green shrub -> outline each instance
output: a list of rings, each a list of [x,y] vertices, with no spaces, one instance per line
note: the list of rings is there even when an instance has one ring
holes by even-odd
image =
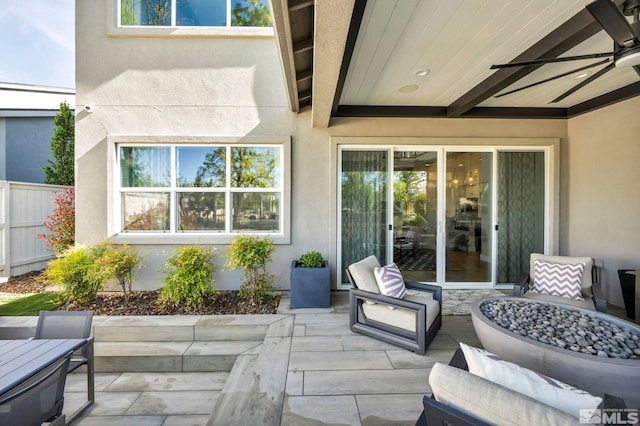
[[[133,272],[140,259],[137,249],[131,249],[126,243],[119,248],[115,248],[107,240],[98,246],[97,252],[99,252],[99,256],[97,260],[104,268],[108,269],[110,275],[116,278],[122,290],[126,303],[132,290]]]
[[[300,265],[305,268],[318,268],[322,267],[323,262],[323,258],[321,253],[316,251],[309,251],[300,256],[299,261]]]
[[[58,258],[50,262],[48,266],[44,271],[41,277],[41,280],[48,283],[61,285],[63,290],[63,294],[66,299],[72,301],[89,301],[95,298],[97,292],[102,290],[106,282],[110,276],[110,271],[103,267],[96,261],[102,249],[101,247],[95,248],[83,246],[78,246],[65,252]]]
[[[251,235],[237,235],[233,240],[224,256],[227,259],[224,268],[233,270],[240,269],[244,269],[243,282],[238,293],[240,297],[248,299],[254,304],[262,304],[265,297],[269,295],[276,289],[272,285],[277,279],[277,277],[267,272],[266,267],[271,260],[271,254],[274,248],[273,243],[268,236],[262,239]]]
[[[214,268],[212,261],[214,249],[207,249],[195,246],[184,246],[176,249],[176,253],[167,259],[162,270],[165,275],[162,279],[166,284],[161,291],[157,302],[161,305],[172,304],[176,306],[183,302],[189,307],[194,307],[202,304],[205,296],[213,291],[214,280],[212,275]]]

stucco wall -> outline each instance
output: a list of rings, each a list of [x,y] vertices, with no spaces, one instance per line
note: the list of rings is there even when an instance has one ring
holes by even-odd
[[[136,138],[187,141],[191,138],[210,141],[248,138],[252,140],[290,138],[294,124],[294,115],[289,111],[274,36],[249,35],[239,36],[144,36],[112,34],[110,8],[115,2],[103,0],[99,8],[96,2],[78,1],[76,5],[76,80],[76,172],[77,191],[76,200],[76,236],[79,243],[94,244],[112,235],[114,229],[112,207],[116,181],[115,144],[120,137],[130,142]],[[137,274],[136,287],[140,289],[156,288],[160,286],[158,270],[166,258],[172,254],[176,245],[141,245],[140,250],[145,257],[144,266]],[[217,288],[239,288],[239,274],[232,272],[216,273]],[[224,246],[217,246],[217,268],[221,269],[223,262],[219,255],[224,252]],[[274,264],[279,264],[282,257],[289,258],[279,252],[274,255]],[[85,105],[92,105],[92,113],[84,110]]]
[[[561,203],[561,254],[585,255],[594,257],[597,264],[603,267],[602,280],[609,302],[623,307],[617,269],[640,269],[640,221],[637,216],[640,211],[640,191],[637,185],[640,180],[640,119],[640,97],[632,99],[568,120],[568,139],[563,149],[562,156],[563,183]]]

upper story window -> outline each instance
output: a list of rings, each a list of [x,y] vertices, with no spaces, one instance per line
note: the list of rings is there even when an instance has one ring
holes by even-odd
[[[272,22],[268,4],[268,0],[119,0],[119,26],[124,27],[262,27],[272,27]]]

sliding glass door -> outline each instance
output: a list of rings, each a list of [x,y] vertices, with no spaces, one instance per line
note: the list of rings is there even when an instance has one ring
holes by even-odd
[[[393,244],[392,257],[406,279],[421,282],[437,282],[437,258],[438,190],[438,153],[434,151],[394,151],[393,156],[393,216],[391,226]]]
[[[446,164],[444,237],[446,249],[446,265],[444,281],[451,284],[462,283],[489,284],[492,280],[493,247],[492,242],[493,205],[492,201],[493,187],[492,171],[493,165],[493,152],[446,151]]]
[[[544,149],[511,151],[494,148],[462,149],[445,147],[389,147],[373,148],[347,147],[340,149],[339,202],[340,213],[338,217],[340,270],[370,255],[375,255],[383,265],[395,261],[406,280],[433,283],[452,288],[479,288],[504,283],[513,283],[528,267],[529,253],[544,251],[547,223],[546,155]],[[342,272],[342,283],[347,283],[347,276]]]

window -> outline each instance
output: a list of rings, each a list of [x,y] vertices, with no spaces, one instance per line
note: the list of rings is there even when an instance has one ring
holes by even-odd
[[[173,27],[268,27],[272,26],[268,0],[119,0],[119,27],[140,26]]]
[[[122,144],[118,146],[120,222],[120,233],[206,233],[233,234],[238,232],[283,233],[283,145],[136,145]]]

